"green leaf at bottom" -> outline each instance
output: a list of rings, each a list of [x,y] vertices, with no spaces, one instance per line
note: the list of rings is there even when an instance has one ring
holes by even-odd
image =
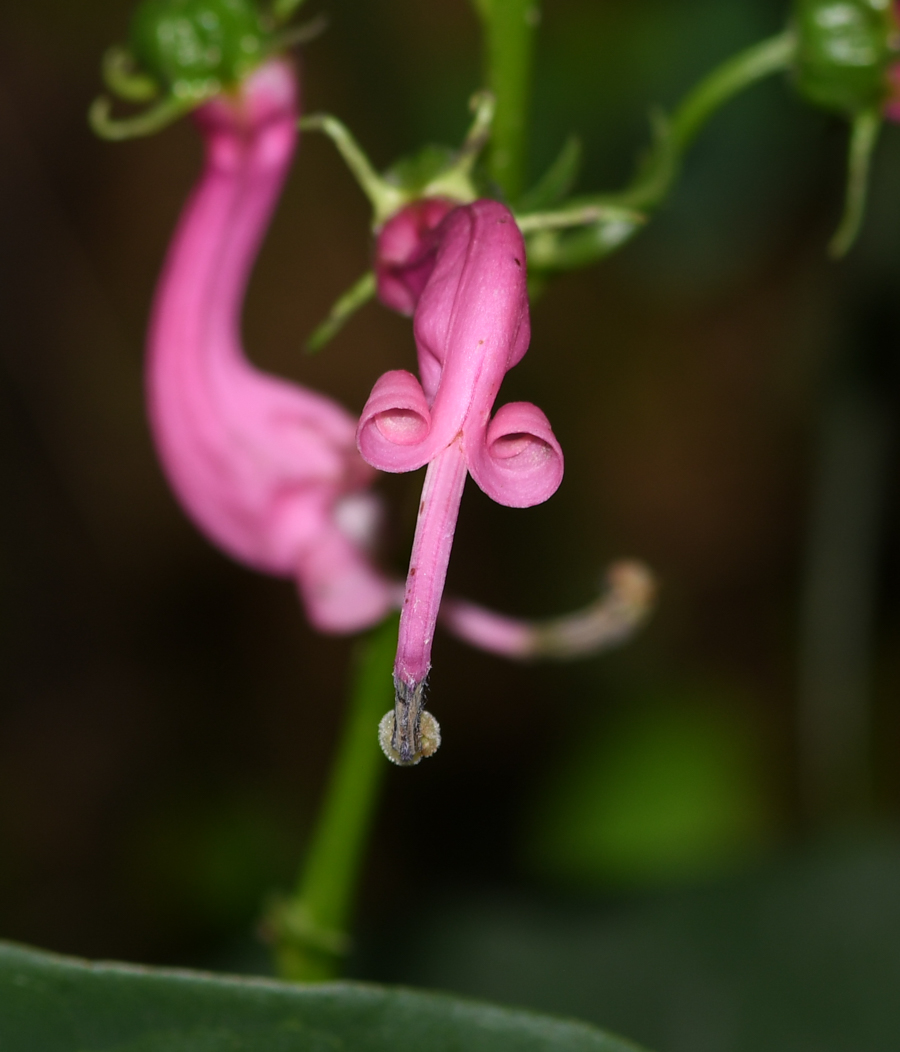
[[[401,1049],[429,1052],[637,1052],[636,1047],[584,1024],[408,989],[344,983],[300,987],[276,982],[83,961],[51,955],[8,944],[0,944],[0,1048],[5,1052],[384,1052]]]

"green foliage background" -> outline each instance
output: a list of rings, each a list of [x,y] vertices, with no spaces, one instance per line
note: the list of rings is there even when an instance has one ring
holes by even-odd
[[[900,673],[896,458],[900,133],[888,128],[876,159],[869,215],[859,246],[838,266],[824,256],[841,207],[845,126],[804,107],[781,78],[760,86],[716,117],[700,139],[669,204],[632,246],[600,267],[559,279],[534,307],[532,351],[505,384],[505,397],[539,400],[567,452],[567,479],[553,502],[523,514],[467,491],[448,588],[512,612],[540,616],[588,601],[608,559],[643,557],[661,578],[660,609],[647,632],[622,652],[576,665],[520,669],[439,639],[430,702],[445,731],[441,755],[411,772],[393,771],[363,890],[353,975],[443,987],[583,1015],[669,1052],[890,1048],[900,1025],[896,1002],[897,744]],[[186,121],[154,139],[113,147],[89,136],[83,114],[99,87],[98,56],[127,26],[125,0],[5,2],[0,10],[0,475],[5,510],[0,522],[0,935],[65,953],[262,972],[268,961],[253,932],[265,895],[292,880],[321,790],[340,715],[350,643],[311,634],[289,585],[257,577],[227,562],[192,530],[164,486],[144,424],[141,385],[143,325],[165,243],[199,163],[199,144]],[[584,141],[583,191],[623,185],[647,136],[650,104],[670,107],[711,65],[783,26],[785,7],[774,0],[545,0],[537,59],[531,175],[537,177],[572,131]],[[380,372],[414,361],[408,323],[371,304],[315,360],[303,356],[303,340],[368,263],[367,208],[327,142],[308,135],[251,286],[244,330],[253,360],[360,407]],[[809,800],[799,708],[804,606],[830,422],[850,395],[885,425],[881,460],[866,462],[881,496],[876,526],[861,556],[876,585],[862,645],[866,755],[848,752],[832,799]],[[326,9],[331,27],[302,57],[307,105],[344,118],[381,167],[425,141],[458,142],[479,77],[476,18],[463,0],[437,4],[400,0],[310,2],[310,14]],[[409,543],[419,479],[385,479],[392,508],[382,557],[399,570]],[[400,940],[390,922],[415,886],[423,910],[414,938]],[[741,934],[739,918],[764,916],[772,903],[771,939]],[[834,498],[839,513],[857,506],[852,485]],[[842,617],[841,581],[832,573],[835,617]],[[805,855],[826,834],[842,847]],[[843,1023],[826,1026],[838,995]]]

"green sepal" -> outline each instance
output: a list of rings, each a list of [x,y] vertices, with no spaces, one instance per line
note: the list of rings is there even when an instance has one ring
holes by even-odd
[[[352,315],[374,297],[376,292],[376,281],[373,271],[368,271],[334,303],[327,317],[314,331],[306,342],[307,353],[314,354],[321,350],[335,337]]]
[[[580,139],[573,135],[567,139],[557,157],[535,186],[521,196],[516,207],[523,212],[542,211],[558,203],[570,193],[576,182],[582,163],[582,147]]]
[[[655,108],[650,112],[651,144],[639,159],[637,171],[627,190],[611,195],[618,203],[640,208],[655,208],[665,199],[680,170],[683,151],[677,139],[672,118],[661,109]]]
[[[795,0],[793,26],[797,41],[794,78],[798,91],[809,101],[819,107],[851,117],[860,112],[882,106],[888,94],[888,69],[896,59],[895,42],[898,28],[891,0]]]

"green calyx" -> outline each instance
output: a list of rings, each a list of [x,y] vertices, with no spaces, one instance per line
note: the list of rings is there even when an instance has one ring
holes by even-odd
[[[203,96],[214,90],[236,84],[259,63],[268,51],[268,34],[252,0],[143,0],[135,12],[130,29],[130,48],[137,64],[167,92],[179,97]]]
[[[304,0],[277,0],[263,13],[254,0],[142,0],[132,17],[128,47],[113,47],[104,58],[103,72],[106,85],[113,94],[129,102],[151,102],[150,108],[128,119],[112,118],[110,99],[100,96],[91,107],[88,118],[95,132],[105,139],[120,140],[153,133],[216,95],[237,85],[272,53],[315,36],[321,25],[282,28]]]
[[[795,82],[800,93],[814,105],[852,118],[863,111],[880,108],[888,95],[888,68],[898,59],[897,50],[898,25],[891,0],[795,0],[794,24],[797,42]]]
[[[900,30],[893,0],[795,0],[792,30],[795,36],[794,81],[799,92],[813,105],[841,115],[851,123],[844,214],[838,229],[829,246],[832,257],[842,257],[853,244],[863,221],[869,170],[882,120],[882,111],[891,92],[890,69],[900,58]]]

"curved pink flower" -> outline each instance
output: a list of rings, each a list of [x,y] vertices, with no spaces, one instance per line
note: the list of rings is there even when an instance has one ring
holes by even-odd
[[[383,258],[390,258],[389,304],[415,303],[414,326],[421,381],[404,370],[389,371],[377,381],[360,418],[358,444],[365,461],[382,470],[403,473],[428,464],[402,610],[394,676],[397,695],[393,744],[403,763],[419,753],[419,725],[433,639],[462,492],[467,474],[494,500],[511,507],[530,507],[551,497],[564,474],[562,453],[545,415],[531,403],[509,403],[490,416],[504,376],[525,354],[530,338],[524,242],[510,210],[494,200],[481,200],[449,210],[432,230],[422,219],[424,210],[405,210],[385,225],[379,237],[376,270],[381,288],[385,289]],[[397,244],[409,248],[405,266]]]
[[[240,313],[249,273],[291,161],[297,140],[297,85],[289,63],[272,60],[246,79],[236,94],[219,96],[194,114],[207,148],[204,172],[181,217],[157,289],[150,330],[147,372],[149,411],[153,434],[168,480],[196,525],[227,553],[256,570],[296,579],[311,623],[323,631],[353,631],[377,623],[394,604],[394,588],[371,565],[362,542],[374,524],[365,522],[372,473],[355,452],[355,418],[328,398],[256,370],[244,357],[240,337]]]

